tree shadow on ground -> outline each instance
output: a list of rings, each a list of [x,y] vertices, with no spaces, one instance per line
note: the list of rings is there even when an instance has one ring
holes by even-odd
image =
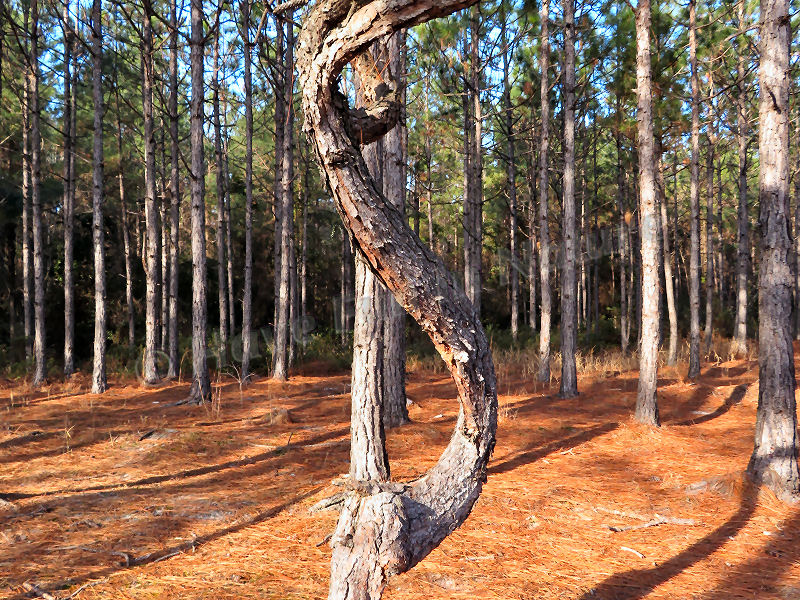
[[[638,600],[645,597],[657,587],[676,576],[689,567],[707,558],[743,529],[752,517],[757,507],[758,489],[754,486],[746,482],[739,508],[735,514],[719,527],[702,538],[680,553],[666,561],[652,568],[631,570],[613,575],[582,596],[579,600]]]
[[[710,413],[676,423],[672,423],[669,425],[680,426],[690,426],[708,422],[728,412],[742,401],[749,387],[749,384],[740,384],[733,389],[731,393],[721,406]]]

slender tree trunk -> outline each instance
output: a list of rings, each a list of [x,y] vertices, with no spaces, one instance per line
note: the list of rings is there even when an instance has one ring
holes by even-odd
[[[218,288],[219,322],[219,345],[217,349],[219,360],[218,369],[227,364],[228,328],[228,304],[226,266],[225,188],[226,176],[224,171],[223,156],[223,148],[221,136],[219,66],[219,41],[220,33],[218,29],[214,41],[214,56],[212,85],[213,93],[213,118],[216,171],[217,216],[216,231],[217,266]]]
[[[663,151],[661,139],[657,140],[655,163],[657,181],[656,192],[660,215],[660,226],[662,235],[663,251],[663,266],[670,334],[669,341],[667,364],[673,367],[677,362],[678,336],[678,320],[675,296],[675,287],[673,281],[673,258],[669,238],[669,224],[667,212],[667,199],[665,193],[665,186],[662,161]]]
[[[103,212],[104,196],[103,118],[104,114],[102,79],[103,38],[102,34],[101,9],[102,0],[93,0],[92,11],[92,60],[94,119],[92,201],[93,211],[93,232],[95,295],[95,326],[92,386],[92,393],[104,393],[107,387],[106,374],[106,297],[105,261]]]
[[[156,163],[155,130],[153,111],[153,86],[154,82],[153,57],[152,7],[146,2],[143,14],[142,31],[142,87],[143,101],[145,180],[146,263],[146,310],[143,379],[146,384],[156,384],[159,379],[156,362],[159,338],[159,300],[160,256],[159,241],[160,237],[158,224],[159,216],[156,192]]]
[[[274,336],[274,344],[277,344],[278,317],[281,305],[280,298],[282,248],[282,234],[281,229],[283,221],[282,212],[283,201],[282,194],[283,149],[284,123],[286,111],[284,91],[285,83],[285,27],[283,21],[276,15],[275,20],[276,33],[275,52],[276,56],[273,69],[274,114],[275,130],[275,162],[273,188],[273,206],[275,221],[273,247],[274,263],[273,267],[274,275],[274,316],[273,320]],[[272,370],[274,374],[277,358],[277,346],[273,345],[272,362]]]
[[[700,370],[700,335],[699,316],[700,258],[699,203],[699,81],[697,65],[696,16],[696,0],[690,0],[689,6],[690,28],[689,34],[691,79],[691,160],[690,205],[691,214],[690,231],[691,238],[690,246],[689,285],[690,315],[690,360],[688,374],[690,378],[698,377]]]
[[[169,298],[168,294],[170,277],[169,270],[170,263],[169,258],[170,249],[169,244],[167,190],[165,129],[162,115],[159,120],[160,140],[160,182],[158,195],[160,212],[159,218],[160,224],[160,269],[159,292],[161,304],[159,349],[162,353],[166,351],[169,325]]]
[[[518,274],[519,262],[517,255],[517,204],[515,147],[513,118],[511,100],[511,88],[509,78],[510,60],[505,16],[502,23],[503,63],[503,103],[505,132],[507,137],[507,171],[506,175],[510,217],[510,267],[509,272],[511,279],[511,328],[512,338],[516,341],[519,331],[519,278]]]
[[[71,173],[73,149],[71,145],[73,137],[72,128],[72,76],[71,72],[73,37],[71,20],[69,13],[70,1],[65,0],[62,18],[62,24],[64,31],[64,87],[63,96],[64,100],[63,139],[63,181],[64,185],[63,202],[64,250],[64,316],[65,320],[64,351],[64,374],[67,379],[75,372],[74,357],[74,333],[75,329],[73,264],[74,260],[74,193],[72,187],[73,178]]]
[[[640,239],[642,260],[642,311],[638,390],[635,414],[636,420],[642,423],[656,426],[660,426],[657,399],[657,379],[659,332],[659,305],[660,287],[658,269],[658,215],[656,211],[656,191],[655,170],[656,162],[653,126],[650,42],[650,0],[639,0],[636,11],[637,55],[637,112],[638,134]]]
[[[470,132],[465,136],[466,172],[466,188],[464,218],[465,289],[479,316],[481,311],[482,253],[482,122],[480,98],[480,66],[479,43],[480,27],[477,8],[472,8],[469,19],[470,25],[468,50],[469,60],[469,80],[466,98],[468,112],[465,116],[465,130]]]
[[[734,351],[739,354],[745,354],[747,349],[747,315],[748,293],[747,287],[749,268],[750,249],[749,230],[749,211],[747,193],[747,137],[748,133],[747,116],[747,103],[745,81],[745,70],[744,41],[737,37],[736,43],[737,53],[737,78],[736,101],[737,124],[736,129],[738,159],[737,261],[736,268],[736,312],[734,332]],[[745,0],[738,0],[737,7],[739,26],[739,37],[743,36],[746,28],[745,19]]]
[[[343,231],[342,250],[341,285],[341,302],[339,307],[340,311],[341,335],[342,344],[346,344],[348,334],[352,329],[353,303],[355,299],[355,291],[353,287],[353,256],[351,246],[351,242],[347,231]]]
[[[549,112],[549,54],[550,50],[549,39],[549,0],[542,0],[540,15],[541,27],[540,55],[539,59],[541,76],[540,85],[541,120],[539,166],[539,240],[540,298],[541,296],[539,354],[540,362],[538,376],[539,382],[550,383],[550,337],[551,309],[550,268],[550,241],[548,217],[548,202],[549,180],[548,162],[550,117]]]
[[[22,121],[22,194],[23,198],[22,221],[22,253],[23,275],[23,310],[26,360],[30,361],[33,357],[34,328],[33,321],[33,264],[31,187],[31,134],[32,96],[30,71],[32,67],[26,68],[23,84]],[[32,4],[28,4],[28,10],[24,11],[24,30],[29,32]],[[29,60],[31,50],[28,45]]]
[[[619,98],[617,104],[617,125],[618,129],[616,135],[617,173],[617,206],[619,217],[618,236],[619,240],[620,260],[619,266],[620,270],[620,320],[621,350],[622,354],[627,354],[629,342],[629,304],[627,267],[628,257],[628,215],[625,210],[624,204],[625,190],[625,175],[623,169],[621,136],[622,114]]]
[[[178,328],[178,285],[179,251],[179,227],[181,192],[180,187],[180,156],[178,130],[178,37],[177,0],[170,2],[170,47],[169,70],[170,89],[169,104],[169,124],[171,148],[170,153],[171,166],[170,183],[170,234],[169,327],[169,368],[167,376],[173,379],[179,375],[180,367]]]
[[[117,145],[119,160],[118,177],[120,206],[125,272],[126,303],[128,322],[128,346],[132,349],[135,345],[135,316],[133,298],[133,277],[132,252],[128,219],[129,215],[128,211],[124,175],[123,143],[121,117],[119,99],[119,92],[117,87],[116,91],[117,133]]]
[[[193,273],[192,284],[192,340],[193,380],[190,398],[193,402],[202,403],[208,401],[211,395],[207,358],[206,332],[207,322],[206,277],[205,208],[203,129],[204,118],[203,61],[204,52],[203,5],[202,0],[191,0],[191,31],[190,44],[191,90],[190,120],[191,132],[191,238]]]
[[[253,203],[253,119],[252,76],[250,30],[251,7],[250,0],[244,0],[240,3],[243,21],[242,27],[244,54],[245,128],[245,247],[243,296],[242,311],[242,351],[241,374],[242,381],[248,381],[250,377],[250,370],[252,314],[252,272],[253,262],[252,239]]]
[[[233,245],[231,215],[231,207],[229,157],[229,141],[227,116],[228,112],[227,105],[227,97],[223,95],[223,166],[225,197],[225,227],[227,288],[228,298],[227,302],[229,323],[228,328],[230,336],[234,336],[236,331],[234,280],[234,268]],[[225,78],[223,72],[223,83]]]
[[[788,0],[761,0],[760,12],[761,57],[759,67],[760,106],[759,111],[759,187],[761,242],[761,255],[759,273],[759,393],[754,449],[747,471],[758,482],[768,485],[782,497],[797,500],[800,488],[797,458],[797,419],[796,415],[794,355],[792,343],[792,324],[787,317],[792,311],[792,282],[789,192],[789,58],[790,27]]]
[[[714,148],[715,142],[713,134],[713,102],[709,101],[709,129],[707,159],[707,191],[706,214],[706,268],[705,291],[705,309],[704,352],[707,356],[711,352],[712,342],[713,308],[714,280],[714,246],[713,233],[714,211]]]
[[[381,283],[385,311],[383,325],[384,347],[383,374],[383,423],[386,428],[393,428],[409,422],[406,400],[405,377],[406,364],[405,325],[405,312]],[[383,192],[386,198],[395,205],[402,215],[405,208],[405,194],[406,190],[405,171],[406,156],[404,151],[405,121],[403,112],[399,123],[383,137]],[[399,88],[397,92],[401,98],[401,111],[405,110],[405,65],[404,60],[405,32],[396,32],[386,42],[388,70],[388,78]]]
[[[563,0],[565,31],[565,54],[563,80],[564,84],[564,165],[563,190],[563,247],[561,286],[561,343],[562,365],[560,395],[566,398],[578,395],[575,357],[577,337],[576,259],[577,245],[575,190],[575,45],[574,0]]]
[[[374,480],[352,481],[353,492],[348,493],[331,543],[333,547],[329,600],[379,599],[389,575],[406,571],[426,557],[456,526],[465,520],[480,492],[496,429],[496,384],[488,342],[474,307],[438,259],[410,230],[403,215],[389,204],[372,180],[353,138],[370,144],[398,120],[399,102],[388,102],[389,111],[367,118],[376,128],[356,130],[352,139],[343,132],[356,124],[350,111],[334,110],[330,92],[343,65],[362,52],[363,48],[387,34],[450,12],[464,5],[426,0],[376,0],[350,16],[350,7],[328,0],[315,5],[305,22],[299,62],[307,127],[312,133],[318,157],[347,229],[352,233],[364,258],[429,335],[449,366],[459,392],[461,411],[451,442],[436,465],[422,478],[403,487]],[[339,157],[355,153],[357,160],[344,162]],[[336,46],[335,58],[323,49]],[[362,11],[375,11],[366,19]],[[363,424],[354,421],[354,432]]]
[[[286,44],[283,73],[283,93],[285,112],[282,123],[278,124],[283,130],[281,155],[282,161],[280,176],[281,217],[280,238],[281,253],[280,278],[278,292],[278,314],[276,322],[275,349],[273,379],[283,381],[288,378],[290,337],[291,267],[290,247],[292,242],[293,226],[293,192],[292,188],[293,138],[293,113],[292,108],[293,86],[293,27],[291,19],[291,13],[287,13],[288,24],[280,24],[287,27]]]
[[[34,294],[34,354],[35,364],[33,386],[39,386],[44,382],[46,375],[46,344],[44,294],[45,261],[43,243],[43,227],[40,189],[41,175],[41,144],[40,121],[39,84],[40,73],[39,60],[39,9],[37,0],[32,0],[30,4],[31,23],[30,28],[30,42],[28,78],[28,86],[30,94],[30,107],[31,129],[30,134],[32,227],[33,231],[33,272]]]

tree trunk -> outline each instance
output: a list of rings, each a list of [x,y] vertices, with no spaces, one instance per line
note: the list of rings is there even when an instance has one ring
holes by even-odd
[[[72,124],[72,75],[71,71],[73,39],[72,26],[69,13],[70,0],[65,0],[62,18],[62,25],[64,32],[64,84],[63,96],[64,100],[63,125],[63,182],[64,186],[63,199],[64,255],[64,316],[65,320],[64,351],[64,378],[69,378],[75,372],[74,357],[74,340],[75,324],[74,301],[74,276],[73,272],[74,254],[74,191],[72,187],[72,143],[73,139]]]
[[[180,187],[180,156],[178,130],[178,92],[178,35],[177,0],[170,2],[170,48],[169,71],[170,90],[169,103],[169,124],[171,148],[170,153],[171,166],[170,183],[170,260],[169,301],[169,368],[167,376],[173,379],[179,375],[180,367],[178,328],[178,282],[179,248],[179,227],[181,192]]]
[[[578,395],[575,357],[577,338],[576,258],[577,244],[575,189],[575,45],[574,0],[563,0],[565,31],[565,55],[563,79],[564,91],[564,165],[563,188],[563,247],[561,285],[561,346],[562,362],[560,396],[567,398]]]
[[[153,13],[149,3],[145,3],[142,26],[142,83],[144,134],[144,153],[145,167],[144,180],[146,236],[146,311],[143,379],[145,384],[156,384],[159,379],[156,362],[159,338],[158,332],[159,310],[160,249],[159,244],[160,236],[158,223],[159,219],[158,206],[156,195],[156,182],[155,129],[153,111],[153,86],[154,82],[153,61],[153,36],[151,20]]]
[[[207,320],[206,277],[206,264],[204,180],[205,171],[203,141],[204,108],[203,71],[204,41],[202,0],[191,0],[191,31],[190,44],[191,90],[190,120],[191,134],[191,238],[193,273],[192,282],[192,341],[193,379],[190,400],[197,403],[209,401],[211,394],[207,358],[206,334]]]
[[[251,5],[249,0],[244,0],[240,3],[243,22],[242,26],[244,58],[245,124],[245,246],[242,314],[242,345],[241,378],[245,383],[250,380],[250,370],[252,314],[252,268],[253,264],[252,243],[253,197],[253,113],[251,57],[250,26]]]
[[[31,129],[30,134],[32,227],[33,231],[33,272],[34,294],[34,355],[35,363],[33,385],[38,386],[44,382],[46,375],[46,349],[44,281],[45,274],[42,213],[40,189],[41,175],[41,148],[39,86],[39,9],[37,0],[32,0],[30,4],[31,21],[30,26],[30,42],[28,78],[28,86],[30,94],[30,107]]]
[[[628,307],[629,302],[627,277],[628,247],[628,215],[625,210],[624,202],[625,192],[625,174],[623,169],[621,135],[622,117],[620,102],[618,98],[616,108],[617,122],[616,143],[617,165],[617,208],[619,215],[618,238],[619,245],[620,293],[620,338],[622,355],[627,354],[629,342],[629,330]]]
[[[169,325],[169,299],[168,295],[169,277],[169,251],[168,212],[169,208],[167,204],[166,159],[165,129],[162,115],[159,119],[160,141],[160,178],[159,193],[158,193],[160,213],[159,218],[160,231],[159,235],[160,257],[160,268],[159,291],[161,308],[160,319],[160,330],[159,349],[163,354],[167,349],[167,341]]]
[[[393,428],[409,422],[406,400],[405,377],[406,364],[405,323],[405,312],[381,283],[384,301],[383,338],[384,347],[383,370],[383,423],[386,428]],[[384,78],[393,82],[401,99],[401,118],[399,123],[383,137],[383,171],[382,175],[384,196],[403,214],[405,207],[405,194],[406,190],[405,171],[406,158],[404,145],[405,129],[404,115],[405,107],[405,32],[397,32],[386,40],[388,74],[384,72]]]
[[[284,122],[286,113],[284,92],[285,68],[285,28],[284,23],[279,16],[275,16],[276,39],[275,46],[275,58],[273,68],[274,119],[275,132],[274,149],[273,210],[275,220],[273,246],[273,281],[274,287],[273,291],[274,307],[273,325],[274,333],[272,360],[272,370],[274,374],[277,357],[276,347],[277,339],[278,315],[281,307],[280,298],[282,247],[282,236],[281,229],[283,221],[282,212],[282,192],[283,150]]]
[[[691,221],[690,226],[691,237],[690,248],[689,283],[690,317],[690,359],[688,377],[693,378],[698,376],[700,372],[700,349],[699,300],[700,274],[699,175],[699,81],[697,64],[696,17],[696,0],[690,0],[689,6],[690,28],[689,35],[691,79],[691,160],[690,198]]]
[[[33,357],[34,328],[33,323],[33,258],[32,235],[31,176],[31,134],[30,130],[32,111],[32,101],[30,67],[25,72],[23,84],[23,100],[21,108],[22,118],[22,225],[22,255],[23,277],[23,310],[26,360],[30,361]],[[28,4],[28,10],[24,11],[24,30],[29,32],[31,4]],[[31,50],[28,46],[29,59]]]
[[[348,333],[352,330],[353,314],[353,305],[355,298],[355,291],[353,287],[353,256],[350,239],[347,230],[343,231],[342,250],[341,285],[340,293],[341,299],[339,310],[339,316],[341,327],[341,340],[343,345],[347,342]]]
[[[223,148],[221,136],[219,66],[219,41],[220,33],[218,28],[214,40],[214,55],[212,88],[213,92],[213,118],[216,171],[217,216],[216,231],[219,321],[218,361],[217,369],[222,369],[227,363],[228,327],[228,303],[226,267],[225,184],[226,176],[224,171],[223,156]]]
[[[104,113],[102,79],[103,38],[102,34],[101,9],[102,0],[93,0],[91,25],[92,29],[92,66],[94,117],[93,150],[93,175],[92,184],[93,230],[95,317],[95,328],[93,361],[92,394],[104,393],[107,387],[106,374],[106,297],[104,233],[103,214],[104,194],[103,119]]]
[[[469,57],[469,78],[465,100],[465,187],[464,228],[465,290],[479,316],[481,311],[482,205],[482,127],[480,97],[479,25],[477,8],[472,7],[469,19],[470,26],[468,47],[466,53]]]
[[[132,252],[128,219],[128,213],[124,175],[123,144],[121,117],[119,98],[119,91],[115,80],[117,123],[117,146],[119,158],[118,178],[121,216],[121,225],[123,237],[123,246],[125,269],[126,302],[128,322],[128,345],[130,349],[135,347],[135,317],[133,299],[133,278]]]
[[[281,220],[280,233],[280,242],[281,256],[279,285],[277,297],[278,305],[278,313],[276,321],[275,348],[273,379],[284,382],[288,377],[290,333],[291,272],[290,246],[292,242],[293,226],[293,192],[292,188],[293,136],[293,118],[292,103],[294,79],[293,74],[293,25],[290,19],[287,24],[281,22],[280,27],[287,27],[285,56],[283,63],[282,93],[285,111],[282,121],[276,125],[283,128],[281,156],[282,160],[280,175],[280,216]]]
[[[441,459],[425,476],[408,485],[363,481],[351,482],[357,491],[348,494],[332,541],[333,551],[330,599],[378,599],[390,575],[408,570],[421,560],[467,517],[481,489],[496,430],[496,383],[487,339],[472,304],[437,257],[412,232],[401,213],[394,208],[376,186],[359,151],[358,141],[373,142],[396,122],[401,111],[395,98],[365,118],[347,109],[345,97],[337,91],[336,79],[344,65],[381,36],[462,8],[465,3],[400,0],[376,0],[359,8],[326,0],[315,5],[307,19],[300,44],[299,81],[303,81],[303,99],[307,130],[311,133],[322,169],[344,222],[369,265],[388,286],[398,301],[427,331],[455,378],[462,410],[453,436]],[[339,103],[343,110],[336,110],[333,103]]]
[[[797,430],[794,358],[792,342],[792,324],[787,317],[792,311],[792,282],[789,195],[789,57],[790,25],[787,0],[762,0],[760,7],[761,57],[759,67],[759,154],[760,160],[759,187],[761,242],[761,255],[759,273],[759,394],[754,449],[747,471],[755,481],[768,485],[783,498],[797,500],[800,493],[800,478],[797,461]]]
[[[509,79],[510,63],[508,41],[506,27],[506,19],[504,15],[502,26],[503,64],[503,100],[504,120],[507,148],[506,167],[507,189],[509,202],[510,234],[510,265],[509,272],[511,279],[511,328],[512,338],[516,341],[519,331],[519,278],[518,274],[519,262],[517,255],[517,204],[515,147],[513,118],[511,100],[511,88]]]
[[[656,162],[653,126],[650,39],[650,0],[639,0],[636,11],[637,55],[637,113],[638,133],[640,238],[642,262],[642,310],[638,392],[635,413],[635,419],[643,424],[660,426],[657,399],[657,379],[659,332],[659,305],[660,287],[658,269],[658,216],[656,210],[656,193],[655,170]]]
[[[713,132],[713,102],[709,100],[709,127],[707,158],[707,191],[706,214],[706,258],[705,301],[704,354],[709,355],[712,345],[713,305],[714,283],[715,276],[714,271],[714,246],[713,233],[714,211],[714,148],[715,142]],[[710,95],[713,96],[713,87]]]
[[[655,162],[657,181],[656,191],[660,214],[660,226],[662,235],[663,251],[663,266],[670,334],[667,364],[673,367],[677,362],[678,336],[678,320],[675,296],[675,286],[673,280],[673,256],[670,248],[669,233],[669,224],[667,212],[665,188],[662,159],[663,149],[660,138],[657,143]]]
[[[540,85],[541,120],[539,166],[539,240],[540,298],[541,296],[539,354],[540,362],[538,376],[540,382],[549,383],[550,379],[551,292],[550,285],[550,240],[548,218],[548,202],[549,180],[548,161],[550,117],[549,112],[549,54],[550,50],[549,39],[549,0],[542,0],[540,15],[541,27],[540,55],[539,59],[541,76]]]

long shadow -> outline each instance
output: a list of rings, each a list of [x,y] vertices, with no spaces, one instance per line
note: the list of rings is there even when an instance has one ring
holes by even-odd
[[[115,430],[97,429],[94,434],[81,441],[70,441],[68,448],[61,445],[55,447],[42,450],[21,455],[11,455],[4,457],[0,457],[0,464],[4,464],[18,462],[27,462],[35,459],[60,455],[70,451],[78,450],[90,447],[108,440],[108,435],[117,436],[129,433],[129,431],[119,430]],[[51,432],[35,436],[26,441],[28,442],[56,438],[63,435],[61,432]]]
[[[545,457],[552,453],[573,448],[592,439],[610,432],[618,428],[619,423],[613,422],[591,427],[575,435],[565,438],[551,441],[519,454],[512,458],[489,467],[488,471],[490,475],[502,474]]]
[[[712,420],[728,412],[742,401],[749,387],[749,384],[741,384],[735,387],[724,403],[712,412],[708,414],[699,416],[698,417],[682,421],[674,424],[676,426],[689,426],[704,423]]]
[[[90,492],[122,490],[128,490],[178,479],[183,479],[221,472],[225,470],[254,465],[281,455],[288,449],[284,446],[246,458],[221,463],[177,472],[164,475],[152,476],[133,481],[84,487],[84,488],[42,492],[18,493],[12,492],[0,493],[0,498],[7,500],[17,500],[38,497],[68,496]],[[317,444],[340,437],[349,432],[349,426],[321,434],[299,443],[291,444],[292,448],[305,447]]]
[[[192,551],[203,545],[262,522],[272,518],[294,505],[312,496],[322,490],[326,486],[316,486],[316,487],[281,504],[261,512],[250,518],[238,523],[220,529],[208,534],[199,536],[190,541],[163,548],[140,557],[134,557],[125,565],[114,566],[96,570],[78,577],[40,586],[41,590],[50,592],[81,584],[90,580],[104,577],[125,570],[167,559],[187,551]],[[23,600],[31,597],[27,592],[10,596],[6,600]]]
[[[0,443],[0,449],[1,449],[23,445],[33,441],[43,441],[57,436],[59,432],[47,432],[36,430],[27,434],[6,440]]]
[[[639,600],[650,593],[658,586],[666,582],[691,566],[707,558],[743,529],[754,513],[757,505],[757,489],[753,486],[746,484],[740,507],[735,514],[722,525],[677,555],[655,567],[644,569],[635,569],[613,575],[591,590],[581,596],[580,600]]]

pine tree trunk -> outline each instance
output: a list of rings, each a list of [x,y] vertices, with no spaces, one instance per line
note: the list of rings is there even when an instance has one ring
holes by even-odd
[[[161,310],[159,322],[160,328],[159,349],[162,353],[166,351],[169,325],[169,299],[168,295],[169,279],[169,254],[168,209],[166,198],[167,191],[166,172],[166,156],[165,129],[162,115],[159,119],[160,141],[160,155],[159,184],[158,196],[160,212],[159,217],[160,233],[159,231],[160,263],[159,291]]]
[[[473,7],[470,13],[469,42],[468,46],[469,66],[469,80],[465,99],[468,106],[468,118],[465,113],[465,129],[470,133],[465,136],[466,156],[466,187],[464,219],[465,290],[479,316],[481,311],[482,258],[482,122],[480,98],[480,86],[481,82],[480,71],[479,39],[480,31],[477,8]]]
[[[383,423],[386,428],[393,428],[409,422],[406,400],[405,377],[406,366],[405,323],[405,312],[381,283],[384,300],[383,340],[384,344],[383,375]],[[397,208],[402,215],[405,209],[405,168],[406,158],[404,148],[405,125],[403,112],[399,123],[383,137],[383,193]],[[405,32],[396,32],[386,42],[386,58],[388,65],[388,73],[384,73],[384,78],[394,83],[398,88],[398,93],[401,97],[401,111],[405,110],[405,65],[404,60]]]
[[[670,249],[669,230],[669,224],[667,212],[667,201],[665,193],[665,186],[662,161],[663,151],[661,139],[658,139],[655,158],[657,182],[656,191],[660,214],[660,226],[662,235],[663,251],[663,266],[670,334],[669,341],[667,364],[673,366],[677,363],[678,335],[678,320],[675,296],[675,290],[673,270],[673,257],[672,252],[677,249]]]
[[[759,394],[754,449],[747,471],[755,481],[768,485],[783,498],[796,500],[800,491],[800,477],[797,460],[797,419],[796,415],[794,355],[792,343],[792,324],[787,317],[792,311],[792,282],[789,192],[789,56],[790,27],[788,0],[761,0],[760,12],[761,57],[759,67],[759,156],[760,160],[759,187],[761,242],[761,255],[759,273]]]
[[[704,340],[704,352],[707,356],[711,352],[712,342],[713,307],[714,281],[715,280],[713,260],[714,254],[713,226],[714,218],[714,143],[713,134],[709,133],[708,143],[706,172],[707,178],[706,229],[706,267],[705,290],[705,317]],[[713,103],[709,101],[709,110],[710,116],[709,131],[713,130]]]
[[[72,75],[71,71],[73,39],[72,26],[69,13],[70,1],[65,0],[62,17],[62,25],[64,33],[64,70],[63,97],[64,101],[63,122],[63,181],[64,185],[63,200],[64,256],[64,316],[65,320],[64,351],[64,378],[69,378],[75,372],[74,357],[75,314],[74,309],[74,275],[73,271],[74,255],[74,191],[72,187],[72,142],[73,138],[72,125],[73,120],[72,89]]]
[[[351,241],[348,232],[343,230],[342,251],[341,284],[340,292],[341,298],[339,309],[339,316],[341,327],[341,340],[343,345],[347,343],[348,333],[352,330],[353,316],[353,304],[355,300],[355,291],[353,285],[353,255],[351,245]]]
[[[45,268],[44,261],[42,209],[40,192],[41,172],[41,147],[39,81],[40,76],[39,55],[39,10],[37,0],[32,0],[30,4],[31,21],[30,28],[30,49],[29,54],[30,66],[28,70],[28,84],[30,95],[30,109],[31,129],[30,134],[32,227],[33,231],[33,272],[34,294],[34,356],[35,364],[32,384],[37,387],[44,382],[46,375],[46,347],[44,283]]]
[[[627,354],[629,342],[629,330],[628,307],[629,303],[627,266],[628,258],[628,230],[627,214],[624,207],[625,187],[625,175],[623,169],[621,135],[620,131],[622,116],[619,99],[617,105],[617,120],[618,130],[616,136],[617,172],[617,208],[619,215],[618,238],[619,243],[620,295],[620,319],[621,351],[623,355]]]
[[[293,226],[293,192],[292,188],[293,138],[293,123],[292,96],[294,79],[293,74],[293,26],[291,20],[285,25],[281,22],[281,27],[287,26],[285,57],[283,67],[282,90],[285,113],[281,123],[276,125],[283,128],[281,156],[282,160],[280,175],[281,224],[280,229],[280,277],[277,297],[278,303],[278,313],[276,321],[275,347],[273,379],[281,381],[288,379],[290,334],[291,268],[290,246],[292,242]]]
[[[177,0],[170,2],[170,48],[169,71],[170,90],[169,103],[169,126],[171,147],[170,152],[171,167],[170,180],[170,260],[169,301],[169,351],[169,368],[167,376],[173,379],[179,375],[180,365],[178,330],[178,285],[179,251],[179,227],[181,192],[180,181],[178,122],[178,35]]]
[[[193,271],[192,276],[192,344],[193,378],[190,400],[197,403],[202,403],[210,400],[211,394],[209,373],[207,363],[206,329],[207,325],[206,266],[204,179],[205,172],[203,140],[204,109],[203,62],[204,51],[203,6],[202,0],[191,0],[191,26],[190,49],[191,83],[190,125],[191,131],[191,242]]]
[[[102,35],[101,8],[102,0],[93,0],[91,25],[92,31],[92,66],[94,117],[93,150],[93,174],[92,183],[94,278],[95,314],[92,393],[104,393],[107,387],[106,374],[106,286],[103,211],[104,197],[103,119],[104,113],[102,79],[103,39]]]
[[[245,246],[242,314],[242,345],[241,378],[246,383],[250,377],[251,336],[252,320],[252,276],[253,260],[252,237],[253,205],[253,115],[252,76],[250,30],[251,7],[250,0],[244,0],[241,4],[243,22],[242,26],[244,58],[245,124]]]
[[[227,301],[229,322],[228,327],[229,335],[234,336],[236,331],[235,310],[233,241],[232,234],[230,181],[229,158],[229,141],[227,115],[228,114],[227,97],[223,96],[223,166],[225,197],[225,227],[227,288],[228,297]],[[225,77],[223,72],[223,82]]]
[[[549,54],[550,50],[549,37],[549,0],[542,0],[540,15],[541,27],[540,55],[539,59],[541,76],[540,85],[541,120],[539,166],[539,255],[540,295],[541,296],[539,354],[540,363],[537,377],[540,382],[549,383],[550,379],[551,292],[550,283],[550,239],[548,219],[548,202],[549,180],[548,162],[550,117],[549,112]]]
[[[467,517],[480,492],[496,429],[496,382],[487,339],[472,304],[437,257],[410,230],[403,215],[392,206],[373,182],[358,148],[359,139],[369,144],[395,125],[400,112],[396,98],[363,120],[347,108],[334,110],[334,98],[341,100],[335,81],[344,65],[385,34],[452,12],[464,4],[427,0],[376,0],[351,12],[350,5],[324,0],[311,9],[300,40],[299,81],[303,81],[303,102],[307,126],[313,138],[318,158],[344,223],[369,265],[429,335],[449,367],[458,388],[461,411],[453,437],[439,462],[423,477],[409,484],[390,484],[372,480],[351,482],[353,491],[347,494],[332,543],[333,551],[329,599],[379,599],[389,575],[406,571],[419,562]],[[363,424],[358,421],[352,425],[355,432]]]
[[[642,262],[642,310],[638,390],[635,414],[636,421],[653,426],[660,426],[657,399],[657,379],[659,332],[659,304],[660,288],[658,268],[658,215],[656,211],[656,191],[655,170],[656,162],[653,126],[650,39],[650,0],[639,0],[636,11],[637,57],[637,112],[638,134],[640,239]]]
[[[698,377],[700,370],[700,333],[699,316],[700,260],[699,171],[699,81],[697,64],[696,17],[696,0],[690,0],[689,7],[690,26],[689,35],[691,79],[691,153],[690,208],[691,212],[690,231],[689,299],[690,303],[690,358],[688,374],[690,378]]]
[[[563,79],[564,91],[564,165],[563,188],[563,247],[561,285],[561,348],[562,362],[560,396],[567,398],[578,395],[575,357],[577,337],[577,298],[576,263],[577,241],[575,191],[575,45],[574,0],[563,0],[563,5],[565,28],[565,55]]]
[[[225,193],[225,181],[226,177],[223,164],[220,113],[219,54],[219,29],[217,29],[214,41],[214,55],[212,87],[213,99],[213,118],[216,173],[217,214],[216,231],[217,268],[218,290],[219,322],[218,363],[219,370],[227,364],[228,326],[228,304],[226,266],[226,258]]]
[[[132,261],[132,252],[128,219],[128,213],[124,175],[123,146],[122,129],[119,98],[119,91],[115,81],[117,120],[117,146],[119,158],[118,179],[121,217],[121,225],[123,237],[123,246],[125,270],[126,303],[128,322],[128,345],[130,349],[135,347],[135,317],[133,300]]]
[[[511,100],[511,88],[509,80],[510,61],[505,19],[503,19],[502,27],[503,49],[503,99],[504,121],[507,146],[507,155],[506,159],[507,167],[507,187],[509,202],[510,224],[510,265],[509,272],[511,279],[511,328],[512,338],[516,341],[519,331],[519,280],[518,271],[519,267],[517,233],[517,205],[515,144],[513,128],[513,118]]]
[[[278,316],[280,309],[280,297],[282,246],[282,236],[281,229],[283,221],[282,212],[282,190],[283,150],[284,122],[286,113],[284,92],[285,68],[285,26],[280,17],[276,16],[275,21],[276,34],[275,51],[276,56],[273,67],[274,121],[275,132],[274,149],[275,160],[273,186],[273,210],[275,220],[273,246],[273,285],[274,311],[273,322],[274,336],[272,358],[272,370],[274,374],[277,357],[276,347],[277,339]]]
[[[159,339],[159,308],[160,250],[159,215],[156,194],[156,163],[155,130],[153,111],[153,87],[154,83],[153,60],[153,36],[151,20],[152,14],[150,5],[146,3],[142,23],[142,85],[144,133],[144,156],[145,166],[144,181],[146,236],[146,295],[144,364],[142,376],[145,384],[156,384],[159,379],[156,362]]]
[[[34,328],[33,319],[33,257],[32,234],[31,177],[31,134],[30,130],[32,107],[32,93],[30,85],[31,79],[29,69],[26,69],[23,84],[23,100],[21,108],[22,118],[22,252],[23,278],[23,310],[26,360],[31,361],[33,357]],[[24,30],[29,32],[31,4],[24,12]],[[28,45],[29,58],[31,50]]]

